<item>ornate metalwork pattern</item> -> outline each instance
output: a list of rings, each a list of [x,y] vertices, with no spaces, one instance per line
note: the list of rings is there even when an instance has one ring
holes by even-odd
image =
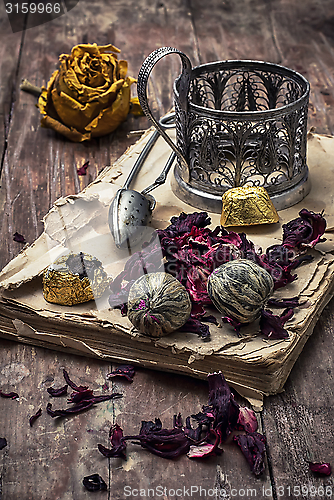
[[[300,75],[289,70],[269,64],[237,61],[228,61],[194,68],[188,96],[189,100],[187,134],[183,132],[179,144],[188,162],[190,173],[189,181],[195,188],[209,192],[221,194],[230,188],[247,185],[265,187],[270,194],[280,192],[297,184],[305,176],[306,164],[306,140],[308,84]]]
[[[165,47],[153,52],[144,62],[138,77],[138,96],[143,109],[178,156],[178,162],[174,172],[175,181],[173,190],[181,199],[194,206],[219,212],[221,208],[221,196],[228,189],[241,186],[260,186],[266,188],[278,209],[285,208],[301,200],[310,188],[306,158],[307,113],[309,94],[309,84],[303,76],[285,67],[263,62],[249,61],[228,61],[209,63],[193,68],[187,56],[176,49]],[[148,106],[146,91],[148,77],[156,62],[166,55],[176,53],[182,60],[182,72],[174,84],[175,119],[177,138],[176,146],[156,122]]]

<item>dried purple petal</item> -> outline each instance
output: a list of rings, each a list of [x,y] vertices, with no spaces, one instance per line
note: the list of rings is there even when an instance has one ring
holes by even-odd
[[[261,434],[257,432],[253,432],[245,435],[240,434],[233,437],[233,440],[237,443],[248,462],[251,470],[256,476],[260,476],[263,472],[265,468],[264,458],[265,454],[265,437]]]
[[[179,331],[183,331],[187,332],[196,333],[202,340],[207,341],[211,341],[210,332],[208,325],[204,325],[202,322],[197,319],[194,319],[190,318],[180,329],[179,327]]]
[[[286,321],[287,321],[294,315],[293,309],[287,309],[279,316],[275,315],[269,310],[265,310],[261,311],[260,325],[261,333],[267,337],[271,339],[284,339],[289,337],[288,333],[283,327]]]
[[[4,393],[1,389],[0,392],[0,397],[14,399],[18,399],[19,397],[19,396],[16,392]]]
[[[324,233],[326,228],[326,220],[322,217],[322,213],[317,214],[306,209],[302,209],[299,213],[300,217],[293,220],[282,226],[283,230],[283,245],[289,248],[299,248],[310,247],[312,248],[319,242],[325,241],[325,238],[321,239],[321,237]]]
[[[25,237],[21,234],[17,232],[15,232],[13,236],[13,241],[21,243],[26,243]]]
[[[222,373],[213,373],[208,375],[209,395],[208,406],[212,408],[211,412],[214,417],[214,421],[211,428],[219,435],[220,443],[224,442],[235,427],[237,423],[239,415],[239,407],[235,401],[232,393]]]
[[[84,477],[83,482],[83,484],[88,491],[98,491],[107,490],[107,486],[105,482],[102,477],[98,474],[92,474],[92,475]]]
[[[113,448],[109,449],[102,445],[98,443],[98,448],[101,453],[108,458],[114,458],[118,457],[119,458],[126,459],[126,443],[123,437],[123,431],[121,427],[117,424],[115,424],[110,430],[111,444]]]
[[[239,415],[237,424],[248,433],[251,433],[256,431],[258,427],[258,424],[256,416],[254,411],[251,409],[247,407],[239,407]]]
[[[86,172],[89,165],[89,161],[88,161],[84,163],[81,167],[77,169],[77,174],[80,176],[86,175]]]
[[[326,462],[321,463],[309,462],[309,467],[312,472],[322,475],[327,475],[327,476],[331,475],[331,467],[330,463],[326,463]]]
[[[298,307],[303,304],[304,304],[304,302],[300,304],[299,301],[299,297],[295,297],[291,298],[283,299],[270,298],[267,303],[267,305],[273,307],[286,308],[290,308],[292,309]]]
[[[47,392],[48,392],[50,396],[55,397],[59,397],[67,394],[68,385],[66,383],[66,385],[57,389],[56,389],[52,387],[47,388]]]
[[[135,370],[134,366],[130,365],[121,365],[107,375],[107,379],[119,376],[121,377],[125,377],[129,382],[133,382],[133,378],[135,374]]]
[[[194,445],[190,446],[190,449],[187,455],[190,458],[201,458],[212,455],[215,455],[217,450],[215,448],[215,444],[204,443],[203,444],[196,446]]]
[[[110,394],[105,394],[94,396],[92,397],[92,401],[95,403],[99,403],[104,401],[108,401],[108,400],[121,398],[124,396],[120,393],[112,393]]]
[[[47,412],[52,418],[65,416],[79,413],[88,409],[94,404],[93,400],[89,401],[83,401],[72,407],[66,408],[67,409],[52,410],[52,404],[48,403],[46,408]]]
[[[0,450],[1,450],[7,446],[7,442],[6,438],[0,438]]]
[[[241,323],[237,321],[232,318],[225,316],[221,318],[223,322],[223,323],[227,323],[231,324],[231,325],[234,329],[238,336],[240,336],[240,329],[242,325]]]
[[[72,389],[79,392],[84,391],[85,391],[89,388],[86,386],[77,386],[70,378],[68,373],[64,368],[63,371],[63,375],[66,382]]]
[[[68,403],[79,403],[84,400],[88,401],[93,399],[93,390],[87,389],[78,392],[78,391],[73,392],[68,400]]]
[[[138,436],[132,436],[132,439],[136,440],[135,444],[138,444],[147,449],[152,453],[160,457],[172,459],[184,454],[188,452],[190,447],[190,442],[182,430],[177,428],[167,429],[159,428],[155,430],[154,426],[150,427],[147,422],[143,422],[142,427]],[[150,425],[153,422],[149,422]]]
[[[31,428],[32,427],[34,423],[42,414],[42,408],[38,408],[40,409],[33,415],[29,418],[29,422]]]

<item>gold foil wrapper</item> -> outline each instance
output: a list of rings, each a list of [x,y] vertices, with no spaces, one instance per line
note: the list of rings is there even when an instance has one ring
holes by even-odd
[[[221,225],[225,227],[230,226],[239,226],[275,223],[279,221],[279,217],[275,208],[265,188],[259,187],[244,186],[240,187],[232,188],[225,192],[222,197],[222,204]]]
[[[43,294],[46,301],[56,304],[70,306],[96,299],[102,296],[109,284],[108,276],[104,270],[101,262],[91,255],[82,253],[78,254],[68,254],[59,258],[43,272]],[[69,266],[70,261],[76,265]]]

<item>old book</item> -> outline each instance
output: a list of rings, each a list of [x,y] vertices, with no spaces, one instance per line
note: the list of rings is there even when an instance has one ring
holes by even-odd
[[[185,374],[204,379],[209,372],[221,370],[230,384],[256,408],[261,408],[263,397],[281,391],[292,368],[323,309],[333,295],[334,285],[334,264],[332,232],[334,228],[334,201],[332,195],[334,186],[334,138],[310,134],[308,141],[308,161],[312,185],[311,193],[299,204],[279,212],[280,222],[276,224],[242,228],[249,238],[264,250],[269,246],[280,241],[283,224],[296,217],[302,208],[318,212],[323,210],[328,226],[326,234],[327,241],[318,245],[312,252],[313,261],[297,269],[298,279],[293,283],[275,292],[274,296],[282,298],[299,296],[305,305],[295,310],[295,315],[286,325],[290,338],[283,340],[269,340],[260,335],[258,321],[243,328],[239,338],[229,324],[210,325],[211,342],[203,342],[196,334],[177,331],[160,339],[151,339],[137,332],[126,317],[122,317],[119,310],[109,308],[108,291],[99,299],[75,306],[61,306],[45,301],[42,291],[42,271],[67,251],[90,253],[100,260],[109,276],[113,279],[123,268],[130,253],[116,248],[108,226],[108,209],[116,191],[123,183],[136,158],[153,132],[150,130],[112,166],[104,169],[97,179],[78,195],[59,199],[44,219],[44,232],[33,244],[26,248],[4,268],[0,275],[0,336],[22,342],[99,358],[137,364],[153,369]],[[165,228],[171,217],[183,212],[191,213],[197,210],[181,201],[173,194],[170,185],[171,171],[166,184],[152,192],[157,201],[152,224],[152,228]],[[143,166],[133,188],[139,191],[146,187],[158,176],[171,152],[163,140],[159,139]],[[219,225],[220,214],[210,214],[213,228]],[[219,319],[218,311],[210,310]],[[325,176],[326,184],[322,180]]]

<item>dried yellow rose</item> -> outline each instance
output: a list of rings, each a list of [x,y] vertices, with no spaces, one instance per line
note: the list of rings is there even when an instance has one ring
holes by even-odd
[[[73,47],[70,55],[62,54],[59,58],[60,63],[59,69],[53,73],[46,88],[43,87],[38,102],[38,106],[42,116],[41,125],[55,130],[75,142],[80,142],[107,134],[115,130],[121,122],[125,120],[130,110],[130,104],[134,103],[134,108],[138,111],[138,98],[131,99],[130,90],[131,85],[137,81],[133,77],[127,77],[127,61],[117,59],[117,54],[121,51],[112,45],[100,46],[96,44],[84,44]]]

